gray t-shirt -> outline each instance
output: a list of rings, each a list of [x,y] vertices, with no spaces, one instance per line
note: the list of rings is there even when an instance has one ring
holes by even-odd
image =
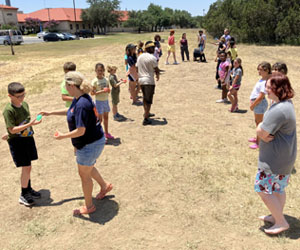
[[[234,84],[240,86],[241,84],[242,76],[243,72],[242,74],[242,69],[240,68],[234,68],[232,74],[232,83],[237,75],[239,76],[239,77],[236,83]]]
[[[268,143],[267,143],[262,140],[260,140],[258,168],[268,173],[283,175],[290,174],[293,168],[296,159],[297,151],[296,123],[295,113],[293,103],[290,101],[283,101],[278,103],[273,104],[270,108],[264,115],[263,122],[261,128],[266,131],[270,134],[274,135],[274,140]]]

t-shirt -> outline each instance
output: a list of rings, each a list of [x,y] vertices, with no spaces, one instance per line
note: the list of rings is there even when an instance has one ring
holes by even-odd
[[[168,38],[168,45],[174,45],[175,43],[175,39],[174,35],[170,36]]]
[[[159,66],[157,60],[155,56],[149,53],[143,53],[138,59],[137,63],[139,79],[139,83],[142,85],[155,85],[154,72],[155,72],[154,69]]]
[[[70,96],[69,92],[66,90],[65,84],[65,80],[63,80],[61,84],[61,94],[64,95]],[[70,107],[70,106],[72,102],[70,101],[66,101],[65,104],[66,107]]]
[[[223,51],[225,49],[226,45],[225,43],[221,42],[219,42],[218,49],[218,51]]]
[[[10,103],[7,104],[3,112],[3,114],[8,134],[8,140],[9,142],[12,138],[21,137],[26,137],[33,136],[33,130],[31,126],[24,130],[20,132],[15,134],[11,134],[7,128],[11,128],[29,123],[31,118],[28,104],[26,102],[22,102],[22,103],[21,107],[17,107]]]
[[[109,75],[109,81],[112,88],[111,89],[111,95],[117,94],[120,93],[120,86],[116,87],[115,87],[118,83],[118,81],[116,75]]]
[[[295,113],[293,103],[287,100],[278,103],[274,103],[270,108],[264,115],[263,122],[261,128],[266,131],[270,134],[274,135],[274,140],[268,143],[267,143],[262,140],[260,140],[258,168],[268,173],[276,174],[281,175],[285,175],[290,174],[293,168],[296,159],[297,151],[296,121]]]
[[[128,65],[128,63],[127,59],[128,61],[128,57],[127,54],[125,54],[124,59],[126,61],[127,61],[126,67],[125,65],[126,71],[127,73],[129,67]]]
[[[262,80],[262,79],[258,81],[254,87],[252,91],[250,96],[250,100],[252,100],[258,98],[258,97],[261,92],[265,94],[266,94],[265,88],[266,82],[266,80]]]
[[[188,46],[188,43],[187,39],[181,39],[180,42],[181,46]]]
[[[229,68],[230,63],[227,61],[223,61],[225,62],[221,62],[218,69],[219,77],[222,79],[226,78],[225,77],[226,72],[227,72],[226,68]]]
[[[204,34],[200,35],[202,36],[198,35],[199,42],[199,46],[204,44],[206,40],[206,35]]]
[[[101,78],[103,79],[98,79],[97,76],[94,80],[93,78],[91,85],[96,88],[96,91],[99,91],[109,87],[109,85],[105,77]],[[102,94],[95,95],[95,99],[99,101],[104,101],[108,100],[108,95],[110,95],[106,92],[104,93],[100,93]]]
[[[229,48],[228,51],[229,52],[231,53],[231,60],[235,60],[237,57],[237,48]]]
[[[91,98],[88,94],[84,94],[77,99],[75,97],[67,113],[67,119],[70,132],[80,127],[85,127],[85,134],[79,137],[71,139],[72,143],[75,148],[80,149],[86,145],[92,143],[97,140],[103,137],[103,131],[100,123],[96,115],[96,109]]]
[[[242,76],[243,72],[242,74],[242,70],[239,66],[239,68],[234,68],[232,71],[232,81],[233,83],[237,75],[238,76],[239,76],[238,80],[236,81],[235,85],[240,86],[241,84]]]

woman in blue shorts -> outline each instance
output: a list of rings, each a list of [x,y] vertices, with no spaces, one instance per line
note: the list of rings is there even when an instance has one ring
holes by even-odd
[[[92,201],[93,182],[92,179],[96,180],[100,186],[100,192],[97,194],[96,199],[102,199],[105,197],[106,193],[112,190],[112,184],[106,182],[94,166],[104,147],[105,143],[105,139],[101,125],[97,117],[96,109],[92,100],[88,94],[92,89],[91,85],[84,80],[84,76],[78,72],[72,71],[65,74],[66,88],[70,95],[74,97],[70,108],[66,110],[47,112],[42,112],[43,116],[56,115],[67,115],[67,120],[70,132],[64,133],[56,132],[54,136],[57,140],[68,138],[71,138],[74,147],[76,152],[76,159],[78,167],[78,171],[81,178],[82,185],[85,201],[85,206],[79,209],[75,209],[73,212],[74,215],[87,214],[95,212],[96,208]]]
[[[271,215],[258,217],[262,220],[273,224],[270,228],[263,230],[268,234],[278,234],[288,229],[289,225],[283,214],[286,198],[285,189],[288,184],[289,179],[295,163],[297,151],[296,122],[294,107],[291,100],[294,96],[294,92],[287,76],[275,71],[267,82],[266,86],[266,90],[268,97],[272,102],[271,106],[264,116],[262,123],[260,123],[257,129],[257,135],[261,140],[259,150],[258,171],[255,182],[255,190],[259,195],[271,213]]]

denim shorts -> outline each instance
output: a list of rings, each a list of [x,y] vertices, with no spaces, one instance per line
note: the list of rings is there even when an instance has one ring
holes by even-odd
[[[102,101],[100,101],[96,100],[96,107],[97,111],[99,114],[103,114],[105,112],[110,112],[110,108],[108,100]]]
[[[86,145],[82,148],[77,150],[76,153],[76,160],[77,164],[87,166],[94,166],[98,157],[99,157],[102,152],[104,148],[105,142],[105,136],[102,137],[102,138],[92,143]]]
[[[269,174],[259,169],[256,176],[254,188],[256,192],[263,192],[267,194],[272,194],[273,192],[282,193],[284,192],[284,190],[287,186],[289,181],[290,175],[285,175]]]
[[[263,114],[267,111],[268,105],[268,103],[266,99],[264,98],[259,104],[255,106],[254,110],[253,110],[255,114]],[[252,99],[253,102],[256,99]]]

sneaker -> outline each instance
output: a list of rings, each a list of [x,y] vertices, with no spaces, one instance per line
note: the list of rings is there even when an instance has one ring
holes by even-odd
[[[256,143],[253,144],[249,146],[251,149],[258,149],[259,147],[260,146],[256,144]]]
[[[27,193],[23,195],[21,194],[19,199],[19,203],[29,207],[33,205],[34,205],[34,201],[31,196],[30,193]]]
[[[143,125],[146,126],[144,125],[148,125],[152,124],[152,122],[149,118],[145,118],[143,121]]]
[[[220,99],[215,102],[217,103],[225,103],[225,99]]]
[[[41,198],[41,193],[36,191],[32,189],[29,191],[29,195],[30,194],[32,198],[37,199]]]
[[[149,113],[149,117],[154,117],[156,115],[153,113]]]
[[[106,140],[107,139],[114,139],[114,137],[109,133],[105,133]]]
[[[169,65],[169,62],[165,62],[165,65]]]
[[[174,62],[173,65],[178,65],[179,63],[178,62]]]
[[[228,104],[232,104],[231,103],[226,97],[224,100],[224,103]]]
[[[249,137],[248,142],[251,142],[256,143],[257,139],[258,138],[253,137],[251,138],[250,139]]]

